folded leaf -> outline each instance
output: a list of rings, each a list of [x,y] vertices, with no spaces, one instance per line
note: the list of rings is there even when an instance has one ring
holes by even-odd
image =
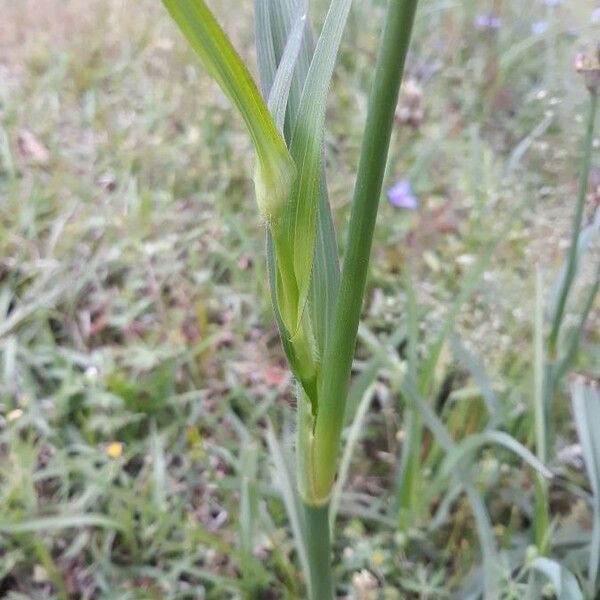
[[[263,94],[269,97],[269,105],[279,106],[278,119],[286,104],[285,137],[289,145],[296,122],[305,83],[315,49],[314,37],[308,18],[305,23],[302,18],[306,13],[306,0],[255,0],[257,54]],[[329,326],[333,321],[333,312],[339,284],[339,267],[335,235],[328,198],[323,165],[321,163],[320,190],[318,203],[317,228],[313,268],[310,283],[310,296],[307,315],[312,331],[315,345],[316,359],[323,354]],[[277,271],[277,261],[271,240],[270,259],[268,263],[275,305],[281,293],[282,283]],[[298,28],[302,28],[302,42],[293,66],[293,76],[289,89],[278,86],[277,81],[284,81],[290,75],[292,65],[289,61],[291,52],[296,52]],[[278,320],[282,334],[284,347],[293,370],[298,374],[293,365],[297,357],[289,355],[292,348],[280,315]]]
[[[285,235],[293,251],[293,265],[298,287],[299,299],[297,320],[299,324],[310,289],[317,233],[317,221],[319,198],[321,191],[322,151],[327,96],[342,36],[350,9],[352,0],[332,0],[305,82],[290,145],[290,152],[298,169],[297,178],[295,182],[289,204],[286,208],[284,219]]]
[[[307,22],[306,3],[302,1],[298,12],[276,72],[269,94],[268,107],[280,131],[283,131],[289,95],[293,81],[297,61],[304,39],[305,26]]]

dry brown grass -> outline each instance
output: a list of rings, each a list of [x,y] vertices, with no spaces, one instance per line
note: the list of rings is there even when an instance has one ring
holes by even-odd
[[[92,24],[95,15],[107,5],[106,0],[20,0],[16,3],[12,0],[0,0],[0,11],[3,17],[0,21],[0,61],[10,64],[18,63],[22,60],[23,56],[31,47],[41,43],[49,43],[56,47],[60,47],[73,36]]]

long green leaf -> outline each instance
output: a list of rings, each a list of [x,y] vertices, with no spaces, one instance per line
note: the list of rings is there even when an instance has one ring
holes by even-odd
[[[507,433],[499,431],[487,431],[482,433],[470,435],[448,452],[441,469],[441,475],[446,477],[450,475],[467,457],[486,445],[493,444],[501,445],[521,458],[544,477],[551,478],[552,474],[538,458],[519,442]]]
[[[374,392],[373,386],[370,386],[365,392],[356,412],[351,426],[348,431],[346,443],[345,443],[338,473],[338,477],[334,486],[330,503],[329,524],[333,539],[335,534],[335,530],[334,526],[342,495],[349,471],[350,465],[354,450],[359,441],[364,431],[364,422],[366,418],[368,410],[373,400]]]
[[[324,164],[322,159],[320,190],[317,221],[318,225],[309,304],[310,321],[313,327],[318,357],[323,356],[332,325],[340,278],[340,272],[335,230],[328,198]],[[289,139],[295,126],[306,79],[315,49],[315,44],[311,28],[306,27],[303,45],[297,61],[295,75],[288,102],[288,118],[286,123]],[[306,0],[282,0],[274,3],[273,14],[276,23],[289,23],[286,27],[290,28],[298,4],[302,3]]]
[[[414,505],[415,507],[422,471],[420,467],[421,444],[423,432],[423,421],[414,406],[406,406],[403,415],[405,432],[395,484],[395,498],[402,527],[412,520]],[[418,336],[419,316],[415,290],[409,264],[403,271],[403,282],[407,298],[406,307],[407,333],[407,357],[408,375],[412,380],[416,380],[417,374],[418,348]]]
[[[536,272],[536,299],[534,315],[534,343],[533,354],[534,358],[533,393],[534,411],[533,409],[536,454],[541,461],[546,462],[548,458],[547,443],[548,419],[548,407],[551,400],[551,395],[545,395],[546,360],[544,344],[543,282],[541,271]],[[534,537],[537,546],[541,552],[545,553],[549,539],[550,520],[548,498],[548,489],[545,479],[536,476],[535,484]]]
[[[324,171],[321,178],[321,188],[319,200],[317,236],[310,295],[309,309],[319,356],[323,356],[330,337],[334,319],[335,306],[339,289],[340,279],[340,271],[337,244],[333,221],[328,199]]]
[[[60,515],[28,519],[17,522],[0,522],[0,533],[11,534],[16,534],[54,530],[89,527],[98,527],[120,531],[124,528],[122,524],[103,515],[87,513],[83,514]]]
[[[310,283],[310,299],[308,307],[316,345],[317,356],[322,356],[331,324],[339,285],[339,264],[335,234],[327,193],[324,170],[322,166],[320,178],[320,193],[318,205],[317,230],[313,271]],[[282,69],[287,69],[285,54],[295,33],[299,18],[305,11],[305,0],[256,0],[256,39],[262,88],[271,95],[271,101],[282,103],[281,98],[274,98],[273,82],[281,73]],[[289,145],[296,122],[305,83],[316,46],[308,18],[303,31],[302,43],[296,61],[288,97],[285,127],[285,136]],[[271,242],[269,264],[271,286],[278,287],[277,262]],[[290,356],[291,342],[283,338],[284,347],[291,363],[296,359]]]
[[[596,298],[600,291],[600,259],[597,265],[595,277],[585,295],[584,301],[579,313],[577,325],[573,330],[569,332],[569,336],[565,341],[565,349],[553,373],[553,377],[552,386],[554,387],[564,375],[575,358],[589,316],[594,306]]]
[[[598,435],[598,425],[600,421],[600,387],[595,383],[583,377],[575,376],[571,382],[571,391],[573,410],[577,430],[592,491],[593,503],[593,527],[590,547],[588,575],[590,594],[596,594],[600,587],[600,447],[600,439]]]
[[[227,36],[206,4],[203,0],[162,0],[165,6],[209,72],[232,102],[244,119],[255,146],[258,158],[255,179],[257,201],[264,218],[270,223],[277,222],[287,202],[295,174],[295,167],[282,137],[279,133],[266,105],[251,76]]]
[[[290,144],[306,79],[315,52],[315,40],[309,16],[307,14],[307,22],[300,52],[296,64],[294,76],[290,90],[285,128],[285,140]],[[270,30],[271,38],[270,42],[273,46],[276,59],[276,66],[280,63],[292,32],[295,20],[306,0],[261,0],[269,5]],[[257,38],[258,47],[265,42]],[[275,70],[271,76],[275,77]]]
[[[271,11],[271,0],[255,0],[255,31],[257,58],[260,81],[263,98],[268,98],[270,93],[277,68],[277,60],[273,40],[270,15]]]
[[[270,422],[266,434],[266,438],[273,465],[273,474],[279,488],[290,523],[301,566],[304,572],[307,581],[311,581],[309,564],[304,533],[304,519],[300,500],[297,494],[293,475],[275,432]]]
[[[536,452],[542,461],[547,461],[547,422],[548,402],[552,399],[544,397],[544,383],[546,358],[544,350],[544,325],[543,302],[543,284],[541,272],[538,270],[536,274],[536,300],[534,318],[534,389],[533,391]]]
[[[297,16],[280,61],[269,93],[268,106],[279,130],[283,132],[289,96],[294,76],[296,64],[304,39],[304,32],[307,21],[306,6],[304,1],[300,5],[301,9]]]
[[[576,578],[571,572],[559,563],[548,558],[538,557],[531,563],[531,569],[544,575],[551,582],[557,597],[560,600],[583,600],[583,595]]]
[[[469,351],[457,334],[451,335],[451,346],[453,354],[458,361],[470,374],[481,391],[483,397],[490,417],[489,427],[493,428],[500,422],[502,417],[500,404],[494,391],[493,385],[485,367],[479,359]]]
[[[319,198],[321,191],[322,151],[327,96],[342,36],[352,0],[333,0],[326,17],[305,82],[290,145],[290,152],[298,168],[297,177],[284,219],[285,234],[289,244],[293,251],[293,265],[298,287],[299,300],[297,320],[299,324],[309,294],[317,234],[317,221]]]
[[[594,132],[598,103],[598,96],[591,92],[589,103],[589,111],[583,147],[579,179],[578,193],[571,231],[571,242],[566,263],[566,267],[561,277],[559,288],[556,299],[551,308],[552,326],[548,342],[550,356],[554,359],[557,348],[558,339],[566,308],[567,303],[577,272],[579,263],[581,226],[583,218],[593,147]]]

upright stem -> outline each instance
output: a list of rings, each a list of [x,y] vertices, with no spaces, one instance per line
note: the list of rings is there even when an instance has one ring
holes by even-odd
[[[305,535],[310,572],[310,600],[333,600],[334,594],[331,570],[331,547],[328,516],[329,512],[329,504],[319,505],[304,504]]]
[[[579,183],[577,202],[571,233],[571,242],[566,271],[560,288],[559,297],[553,319],[552,328],[548,342],[549,358],[553,361],[556,357],[557,343],[568,297],[577,269],[577,260],[578,244],[580,235],[588,183],[593,145],[594,129],[598,103],[598,95],[591,91],[586,133],[584,143]]]
[[[322,371],[322,386],[319,392],[319,405],[315,430],[314,451],[319,460],[315,463],[317,492],[324,498],[328,497],[334,480],[348,386],[365,288],[374,229],[387,159],[394,116],[418,0],[390,0],[379,50],[357,176],[347,240],[347,248],[344,260],[331,337],[325,350]]]

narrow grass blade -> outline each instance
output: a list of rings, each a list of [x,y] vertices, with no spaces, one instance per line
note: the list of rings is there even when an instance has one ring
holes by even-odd
[[[277,69],[268,98],[268,106],[278,128],[283,133],[286,113],[290,91],[293,80],[296,65],[304,38],[304,32],[307,21],[307,8],[304,2],[300,5],[302,10],[298,14],[292,30]]]
[[[406,405],[403,415],[404,421],[404,437],[395,485],[395,495],[400,524],[405,528],[412,520],[421,477],[420,462],[421,445],[423,433],[423,426],[422,419],[415,406]],[[407,348],[408,378],[413,381],[417,379],[418,355],[418,339],[419,315],[415,289],[409,265],[403,271],[403,281],[407,299],[406,305],[407,323],[408,327]]]
[[[463,483],[468,500],[474,515],[483,560],[484,582],[484,600],[494,600],[499,597],[499,578],[497,572],[497,550],[494,532],[491,520],[483,499],[468,475],[463,478]]]
[[[533,389],[535,442],[536,456],[544,463],[548,460],[547,441],[548,419],[548,411],[551,400],[551,390],[546,384],[546,376],[547,372],[544,342],[544,324],[543,283],[541,273],[538,269],[536,276],[536,297],[534,321],[534,391]],[[542,554],[546,554],[548,547],[550,531],[550,520],[547,482],[541,477],[537,476],[535,482],[534,537],[536,545]]]
[[[551,582],[557,598],[561,600],[585,600],[576,578],[572,573],[558,562],[542,557],[538,557],[531,563],[531,569],[545,576]]]
[[[600,290],[600,262],[599,260],[595,279],[589,287],[579,315],[577,326],[570,332],[569,336],[565,341],[565,351],[561,356],[560,360],[553,373],[554,379],[552,383],[554,387],[563,377],[576,357],[577,351],[588,319]]]
[[[321,177],[321,188],[319,198],[317,232],[313,270],[311,281],[309,308],[311,321],[313,326],[318,355],[322,357],[329,340],[334,319],[335,306],[339,289],[340,275],[338,252],[334,227],[326,189],[324,171]]]
[[[348,398],[346,406],[345,426],[350,426],[354,421],[355,415],[359,408],[360,404],[368,390],[376,378],[381,368],[381,363],[376,357],[366,364],[364,368],[354,380],[348,393]]]
[[[266,438],[274,468],[274,475],[282,495],[283,502],[289,519],[301,567],[305,575],[306,581],[311,581],[309,564],[304,533],[303,513],[302,504],[296,492],[296,487],[293,475],[276,435],[270,422],[266,434]]]
[[[167,474],[165,454],[163,443],[160,435],[158,434],[155,422],[153,421],[151,427],[150,439],[152,462],[152,477],[153,499],[158,509],[165,510],[167,506]]]
[[[484,366],[479,359],[470,352],[462,342],[458,335],[451,336],[451,345],[453,354],[459,362],[469,373],[481,391],[490,417],[490,422],[489,426],[494,427],[500,422],[502,418],[500,404],[497,397],[491,380]]]
[[[255,145],[258,159],[255,180],[257,199],[263,217],[270,223],[278,220],[286,204],[295,175],[295,168],[292,160],[263,99],[246,67],[210,10],[203,0],[162,0],[165,6],[203,63],[206,68],[235,106],[243,118]]]
[[[582,229],[577,241],[576,258],[576,263],[581,264],[600,233],[600,210],[598,210],[592,222]],[[561,290],[565,283],[569,265],[567,256],[553,284],[549,302],[551,313],[556,310],[559,300]]]
[[[510,154],[505,169],[505,173],[509,174],[519,168],[524,157],[536,141],[545,134],[549,127],[552,125],[556,118],[553,112],[545,115],[541,122],[517,144]]]
[[[574,376],[571,382],[571,389],[572,403],[575,422],[582,449],[587,472],[592,491],[593,511],[593,527],[590,548],[589,570],[588,574],[589,590],[591,594],[597,593],[600,586],[599,574],[600,568],[600,439],[598,435],[598,425],[600,421],[600,388],[597,383],[580,376]]]
[[[260,496],[257,483],[258,465],[258,447],[256,443],[250,442],[240,454],[239,478],[240,482],[240,508],[239,521],[240,543],[240,569],[243,579],[247,582],[251,592],[249,595],[253,596],[257,594],[258,574],[255,568],[256,560],[254,556],[255,536],[258,525],[258,509]]]
[[[258,68],[262,95],[264,99],[269,97],[277,69],[277,60],[273,40],[273,35],[271,27],[271,0],[255,0],[254,6],[255,20],[255,34]]]
[[[496,570],[497,547],[491,521],[483,499],[476,489],[468,469],[463,465],[458,465],[454,472],[450,474],[454,480],[460,483],[464,489],[472,509],[475,520],[483,558],[483,578],[484,596],[486,600],[492,600],[498,597],[499,579]],[[414,381],[408,378],[401,385],[401,392],[409,404],[413,405],[419,412],[423,422],[433,434],[437,442],[448,453],[452,453],[457,447],[447,429],[428,403],[421,396],[418,392]]]
[[[415,287],[409,264],[403,271],[403,278],[404,288],[407,296],[406,311],[406,316],[408,327],[407,349],[408,367],[409,374],[412,379],[416,381],[417,375],[418,357],[419,313]]]
[[[544,325],[543,302],[543,284],[541,274],[538,270],[536,274],[536,296],[534,330],[534,416],[536,451],[538,457],[543,461],[547,461],[547,403],[550,399],[544,397],[544,390],[545,368],[546,360],[544,348]]]
[[[260,78],[264,97],[274,97],[272,91],[273,83],[279,72],[279,79],[283,79],[282,71],[278,71],[278,66],[287,47],[293,24],[293,12],[299,13],[294,0],[286,0],[280,3],[275,3],[271,0],[255,0],[256,28],[256,39]],[[283,283],[272,233],[267,230],[267,266],[271,296],[272,306],[277,322],[284,351],[293,372],[297,374],[301,369],[291,341],[292,329],[295,324],[286,323],[282,314],[278,297],[283,293]],[[303,40],[293,73],[292,85],[287,100],[288,108],[296,112],[300,94],[295,93],[300,75],[299,63],[306,53],[308,27],[306,23],[302,26]],[[278,20],[273,17],[279,14],[286,9]],[[308,66],[306,66],[303,77],[305,77]],[[288,64],[287,69],[292,65]]]
[[[339,263],[335,233],[327,193],[323,164],[321,169],[314,262],[310,286],[310,299],[308,308],[310,312],[310,321],[313,325],[317,356],[323,355],[333,317],[339,282]],[[299,17],[306,12],[305,4],[307,0],[260,0],[261,5],[268,4],[270,19],[269,23],[260,27],[260,37],[257,32],[259,63],[262,55],[266,56],[265,60],[269,62],[269,49],[273,48],[274,56],[272,64],[267,66],[268,81],[273,82],[278,63],[283,62],[283,56],[293,36]],[[308,18],[303,30],[302,42],[297,58],[287,101],[287,110],[284,130],[286,141],[290,143],[297,118],[303,90],[315,49],[314,38]],[[263,79],[263,65],[261,64],[261,79]],[[267,30],[271,37],[266,39]]]
[[[385,353],[380,349],[384,346],[387,348],[396,348],[406,337],[405,328],[402,326],[397,328],[384,343],[380,343],[374,335],[365,326],[363,329],[364,335],[376,343],[370,345],[374,355],[364,366],[359,375],[354,378],[349,388],[347,400],[345,408],[345,426],[350,426],[358,409],[359,405],[368,389],[375,381],[381,368],[387,364]]]
[[[96,527],[121,531],[124,529],[123,524],[118,521],[109,518],[103,515],[89,513],[83,514],[61,515],[28,519],[18,522],[0,522],[0,533],[11,534],[16,534],[65,529],[89,527]]]
[[[309,292],[314,259],[317,230],[317,220],[322,168],[322,152],[327,96],[342,36],[352,0],[333,0],[326,17],[306,79],[298,110],[290,146],[290,152],[298,168],[297,177],[289,204],[284,217],[285,234],[289,245],[293,250],[293,265],[298,287],[299,299],[297,320],[299,325]]]
[[[507,433],[499,431],[489,431],[477,434],[472,434],[456,445],[447,455],[442,466],[441,471],[442,476],[447,477],[470,455],[476,452],[483,447],[490,444],[494,444],[502,446],[518,456],[544,477],[551,478],[552,474],[538,458],[519,442]]]
[[[344,487],[348,476],[350,465],[354,451],[364,431],[364,423],[369,408],[373,399],[374,390],[372,386],[365,391],[355,414],[353,422],[348,431],[346,442],[344,446],[338,472],[338,477],[333,489],[330,504],[329,523],[332,539],[335,534],[335,528],[334,526]]]
[[[592,155],[595,123],[598,104],[598,95],[591,93],[590,97],[589,112],[583,146],[579,182],[579,187],[571,233],[571,242],[566,263],[566,267],[559,286],[556,302],[552,307],[552,326],[548,342],[550,358],[554,358],[557,348],[558,338],[565,312],[567,301],[577,273],[579,260],[578,256],[582,221],[583,217]]]
[[[254,533],[256,529],[256,525],[259,499],[256,481],[258,468],[258,449],[256,443],[251,443],[240,456],[240,515],[239,519],[240,527],[240,539],[242,551],[250,557],[254,548]]]
[[[298,57],[289,95],[288,108],[285,127],[285,138],[289,146],[295,125],[305,83],[315,50],[315,41],[310,19],[307,19],[302,45]],[[271,25],[271,42],[275,51],[276,65],[280,61],[292,32],[296,18],[301,11],[301,6],[307,4],[307,0],[268,0]]]

